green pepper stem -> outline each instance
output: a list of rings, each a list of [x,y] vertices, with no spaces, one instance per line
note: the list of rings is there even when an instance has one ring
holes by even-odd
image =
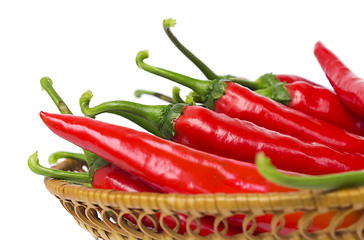
[[[65,103],[53,87],[53,83],[51,79],[47,77],[43,77],[40,81],[42,87],[48,94],[51,98],[62,114],[68,114],[72,115],[72,113]],[[99,167],[104,166],[109,164],[107,161],[102,159],[98,156],[88,151],[83,149],[87,165],[91,171],[90,172],[89,176],[92,180],[93,174],[93,172],[97,170],[95,166],[96,166],[95,162],[96,164],[97,162],[97,167]],[[102,162],[103,164],[100,163]]]
[[[262,176],[271,181],[279,185],[292,188],[301,189],[312,189],[331,190],[343,188],[348,187],[353,187],[360,186],[364,185],[364,171],[352,171],[340,173],[320,175],[296,175],[284,173],[277,170],[277,168],[272,165],[270,158],[267,157],[261,152],[257,154],[255,162],[259,172]]]
[[[44,90],[47,92],[57,107],[62,114],[68,114],[72,115],[72,113],[62,99],[54,89],[52,85],[53,85],[53,83],[51,79],[47,77],[43,77],[40,81],[43,90]]]
[[[217,75],[205,64],[191,52],[179,41],[171,31],[171,27],[174,27],[176,24],[176,20],[169,18],[170,19],[165,19],[163,22],[163,27],[165,32],[174,45],[192,62],[195,66],[199,68],[201,72],[205,75],[207,79],[212,80],[218,79],[222,79],[223,78]]]
[[[143,60],[149,57],[149,52],[146,50],[142,51],[141,51],[137,54],[136,61],[137,65],[142,69],[153,74],[163,77],[190,88],[200,95],[201,97],[206,98],[210,91],[210,90],[214,84],[214,82],[192,78],[184,75],[167,70],[160,68],[154,67],[143,62]]]
[[[174,86],[172,90],[172,97],[174,101],[174,103],[185,103],[185,102],[180,96],[180,88],[179,88],[175,86]]]
[[[196,92],[192,91],[186,96],[186,101],[184,101],[188,104],[196,105],[194,104],[198,103],[204,103],[201,98]]]
[[[220,76],[216,74],[203,62],[198,58],[181,43],[171,31],[171,27],[175,27],[176,23],[176,19],[168,18],[163,21],[163,27],[165,32],[174,45],[197,67],[199,68],[201,72],[205,75],[207,79],[211,80],[220,79],[228,79],[233,81],[239,84],[249,88],[252,90],[257,90],[258,86],[256,82],[250,81],[246,79],[240,78],[235,77],[230,75],[222,76]]]
[[[291,101],[291,98],[287,89],[285,86],[285,83],[280,82],[271,86],[264,88],[256,90],[255,92],[263,96],[267,97],[280,103],[286,105]]]
[[[70,158],[79,160],[84,161],[86,161],[85,154],[79,153],[75,153],[63,151],[59,151],[50,155],[48,159],[48,162],[52,165],[57,163],[59,159]]]
[[[229,79],[231,81],[248,88],[254,91],[254,90],[258,90],[260,88],[258,84],[256,83],[258,82],[248,80],[246,79],[234,77],[227,77],[227,79]]]
[[[87,173],[82,173],[72,172],[54,169],[44,167],[40,165],[37,152],[36,152],[30,156],[28,160],[28,165],[31,170],[35,173],[46,177],[49,177],[57,179],[80,183],[90,183],[89,174]]]
[[[183,99],[180,96],[180,88],[176,87],[173,87],[172,92],[172,97],[170,97],[161,93],[156,92],[152,91],[144,90],[136,90],[134,93],[135,96],[139,98],[140,97],[144,94],[153,96],[170,103],[184,103]]]
[[[171,28],[176,26],[176,20],[171,18],[163,20],[163,27],[165,32],[174,45],[193,63],[198,67],[201,71],[206,77],[206,78],[210,80],[219,79],[228,79],[248,88],[252,90],[256,90],[271,86],[278,81],[273,74],[268,74],[264,75],[256,81],[252,81],[245,79],[236,77],[229,75],[224,76],[220,76],[216,74],[204,63],[198,58],[181,43],[172,32]],[[272,82],[267,82],[267,80],[270,81]]]
[[[145,94],[148,95],[149,95],[153,96],[170,103],[175,103],[174,99],[168,96],[161,93],[145,90],[143,90],[139,89],[134,92],[134,95],[139,98],[140,97]]]
[[[279,83],[282,83],[275,77],[277,76],[271,73],[268,73],[261,76],[256,80],[254,81],[256,84],[257,85],[257,89],[261,89],[273,86]]]
[[[155,135],[161,136],[159,129],[164,117],[165,112],[170,108],[170,106],[160,105],[146,105],[125,101],[113,101],[105,102],[91,108],[89,106],[91,99],[93,95],[91,91],[87,91],[80,97],[80,104],[81,110],[86,116],[93,117],[102,113],[110,113],[119,115],[128,119]]]

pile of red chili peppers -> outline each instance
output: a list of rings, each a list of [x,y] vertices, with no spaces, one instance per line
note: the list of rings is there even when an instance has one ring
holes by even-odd
[[[299,76],[287,75],[264,74],[254,81],[232,76],[218,76],[177,40],[170,29],[176,25],[172,18],[163,21],[164,30],[175,46],[203,72],[207,80],[197,79],[150,65],[143,61],[149,57],[147,50],[137,53],[136,63],[142,69],[190,88],[192,92],[183,100],[177,87],[173,88],[172,97],[152,91],[137,90],[135,95],[150,94],[165,100],[166,105],[145,105],[123,100],[113,100],[90,107],[92,92],[87,90],[79,100],[83,116],[74,116],[53,87],[51,79],[47,77],[41,79],[41,84],[58,108],[61,114],[41,112],[40,117],[47,127],[55,134],[80,147],[84,153],[58,152],[50,156],[49,161],[53,165],[59,158],[73,158],[85,161],[89,169],[88,173],[77,173],[46,168],[40,165],[36,153],[29,158],[28,163],[31,170],[38,174],[85,185],[90,187],[132,192],[178,193],[182,194],[247,193],[262,193],[298,191],[303,188],[314,189],[333,189],[364,185],[364,80],[355,75],[342,61],[320,42],[315,45],[314,54],[332,86],[332,90]],[[126,118],[147,130],[140,131],[93,119],[101,113],[111,113]],[[285,215],[285,223],[280,234],[287,234],[296,229],[302,213]],[[244,215],[229,217],[227,235],[231,236],[240,232]],[[256,217],[256,232],[270,232],[271,214]],[[215,232],[212,216],[206,216],[201,219],[200,235],[205,236]],[[319,220],[312,222],[309,232],[327,227],[334,212],[322,214]],[[359,214],[355,213],[347,216],[341,227],[349,226],[359,218]],[[181,225],[178,230],[181,235],[186,232],[187,216],[179,214]],[[162,219],[172,230],[175,226],[175,221],[168,217]],[[125,215],[125,219],[135,224],[134,217]],[[145,219],[144,226],[155,227]],[[190,228],[198,228],[192,222]]]

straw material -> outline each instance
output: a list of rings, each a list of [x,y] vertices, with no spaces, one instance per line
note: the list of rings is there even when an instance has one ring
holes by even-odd
[[[133,193],[89,188],[81,185],[70,184],[60,180],[45,178],[45,184],[48,190],[59,199],[64,208],[72,215],[80,226],[88,231],[97,239],[113,240],[130,239],[236,239],[318,239],[322,240],[331,239],[364,239],[364,216],[363,212],[364,206],[364,188],[355,188],[339,190],[330,192],[310,191],[303,191],[291,193],[251,194],[204,194],[192,195],[149,193]],[[193,230],[188,223],[192,222],[199,223],[199,219],[207,214],[215,217],[214,222],[215,232],[207,237],[198,236],[198,229]],[[225,234],[228,227],[227,218],[237,214],[245,215],[241,228],[242,233],[229,238]],[[303,214],[298,223],[298,229],[283,237],[280,231],[285,224],[284,216],[296,212]],[[314,218],[329,212],[333,213],[330,223],[326,228],[312,232],[307,232]],[[256,217],[268,213],[273,215],[271,222],[271,231],[267,233],[256,233]],[[56,165],[57,169],[82,171],[82,164],[78,161],[68,159]],[[183,234],[177,234],[180,222],[177,213],[187,215],[187,232]],[[175,229],[171,229],[164,223],[163,218],[169,216],[173,217],[178,225]],[[343,228],[339,227],[343,219],[350,215],[355,215],[355,221],[347,227]],[[148,228],[143,223],[146,218],[153,224],[154,229]],[[127,215],[135,220],[134,223],[124,220]],[[161,213],[159,221],[155,214]]]

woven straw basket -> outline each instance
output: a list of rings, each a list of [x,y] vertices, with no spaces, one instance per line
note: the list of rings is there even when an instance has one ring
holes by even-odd
[[[45,184],[48,190],[59,199],[64,208],[72,215],[80,226],[90,232],[95,239],[115,240],[126,239],[257,239],[364,239],[364,216],[363,212],[364,206],[364,188],[345,189],[331,192],[309,191],[303,191],[291,193],[255,194],[207,194],[193,195],[146,193],[131,193],[90,188],[50,178],[45,178]],[[188,226],[190,222],[199,223],[199,218],[205,215],[215,216],[214,223],[215,229],[220,228],[215,233],[203,238]],[[298,223],[298,229],[288,235],[283,236],[279,233],[284,224],[283,216],[297,211],[305,213]],[[225,235],[228,225],[226,219],[235,214],[244,214],[245,218],[242,224],[242,233],[230,238]],[[314,217],[333,210],[337,213],[331,218],[330,224],[324,229],[313,232],[307,231]],[[255,229],[256,225],[255,218],[268,213],[273,214],[270,233],[256,233]],[[82,164],[75,160],[67,159],[57,165],[56,169],[82,171]],[[187,214],[187,232],[182,235],[178,233],[179,218],[175,213]],[[338,227],[346,216],[358,212],[356,222],[345,228]],[[172,216],[177,224],[177,228],[171,229],[161,220],[166,216]],[[159,225],[160,231],[155,231],[143,225],[143,218],[149,218],[156,227]],[[136,225],[124,220],[125,214],[133,215]],[[159,222],[155,215],[156,211],[161,213]]]

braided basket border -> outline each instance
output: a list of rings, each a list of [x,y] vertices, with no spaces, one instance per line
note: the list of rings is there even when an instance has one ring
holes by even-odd
[[[50,178],[45,178],[44,182],[49,192],[59,199],[68,212],[72,214],[80,226],[88,231],[97,239],[364,239],[364,187],[337,190],[328,192],[316,191],[303,191],[287,193],[252,194],[223,194],[225,193],[188,195],[182,194],[142,193],[133,193],[111,190],[95,189]],[[184,235],[178,234],[161,223],[163,233],[154,233],[142,225],[141,216],[147,216],[158,224],[158,220],[153,217],[156,212],[160,212],[164,216],[176,216],[176,213],[185,214],[192,221],[207,215],[215,216],[215,230],[220,223],[226,223],[226,219],[236,214],[246,214],[242,227],[244,232],[229,238],[222,232],[217,231],[207,237],[198,236],[191,228]],[[305,213],[298,225],[298,230],[286,236],[281,236],[279,232],[282,226],[278,223],[282,220],[283,216],[298,211]],[[247,227],[256,217],[269,213],[273,213],[272,232],[256,234]],[[337,211],[327,228],[311,233],[307,231],[314,216],[334,210]],[[139,214],[134,216],[138,226],[134,228],[128,227],[115,217],[114,221],[107,213],[115,213],[113,215],[134,214],[136,210]],[[57,164],[56,169],[82,171],[82,163],[69,159]],[[359,212],[358,221],[345,229],[336,229],[345,217],[354,212]]]

